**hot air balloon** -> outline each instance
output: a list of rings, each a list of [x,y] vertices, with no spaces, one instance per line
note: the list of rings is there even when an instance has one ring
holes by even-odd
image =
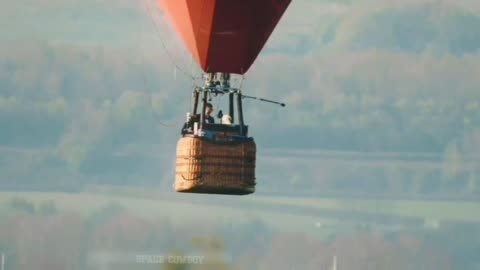
[[[252,66],[290,4],[292,0],[157,0],[171,26],[179,36],[195,61],[204,72],[204,84],[193,88],[193,109],[182,129],[182,136],[177,145],[175,188],[177,192],[243,195],[255,192],[256,179],[255,175],[256,157],[256,145],[254,139],[248,136],[248,127],[244,122],[243,116],[242,99],[249,96],[243,95],[241,89],[231,87],[230,80],[232,76],[245,74]],[[229,106],[228,117],[231,122],[217,124],[207,122],[206,110],[208,105],[207,98],[211,94],[215,95],[229,95]],[[238,120],[235,116],[235,104],[238,115]],[[202,107],[199,113],[198,109],[199,102]],[[277,103],[269,100],[260,100]]]

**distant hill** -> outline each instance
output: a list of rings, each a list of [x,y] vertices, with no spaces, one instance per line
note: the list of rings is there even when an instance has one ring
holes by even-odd
[[[286,108],[245,99],[245,118],[258,145],[259,157],[266,151],[278,149],[294,150],[305,149],[345,153],[356,152],[355,157],[347,156],[349,164],[340,159],[318,167],[326,160],[319,157],[305,157],[310,163],[297,163],[296,167],[278,166],[282,161],[259,160],[260,187],[282,191],[296,189],[359,192],[392,192],[398,194],[445,192],[479,194],[480,169],[476,158],[480,152],[480,78],[477,73],[480,68],[480,5],[474,1],[385,1],[375,0],[353,1],[313,1],[294,1],[243,83],[244,94],[286,102]],[[0,12],[0,147],[10,153],[0,157],[1,181],[2,186],[33,186],[38,188],[65,183],[65,187],[81,187],[85,183],[169,185],[172,178],[175,146],[185,114],[191,107],[192,77],[200,73],[158,9],[148,14],[147,1],[53,0],[49,1],[27,0],[4,3]],[[435,157],[435,167],[422,168],[427,160],[413,158],[414,166],[406,168],[400,163],[365,168],[359,165],[376,153],[422,153]],[[213,100],[216,111],[226,108],[226,98]],[[286,155],[286,165],[295,158]]]

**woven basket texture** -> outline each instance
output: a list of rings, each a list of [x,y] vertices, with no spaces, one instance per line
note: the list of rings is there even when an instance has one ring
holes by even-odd
[[[219,144],[196,137],[184,137],[179,140],[177,147],[175,190],[179,192],[221,193],[253,193],[255,188],[255,173],[256,151],[256,145],[254,141],[249,141],[241,143],[223,144]]]

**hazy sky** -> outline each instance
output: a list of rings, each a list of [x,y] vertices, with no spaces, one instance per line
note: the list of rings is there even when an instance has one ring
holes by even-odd
[[[401,32],[408,33],[405,37],[409,41],[403,41],[404,45],[418,50],[427,48],[440,50],[443,36],[447,34],[468,32],[468,37],[476,41],[478,37],[480,5],[478,1],[466,0],[444,0],[396,1],[364,0],[360,1],[332,0],[294,0],[267,45],[265,52],[273,49],[287,51],[316,51],[323,46],[329,45],[334,48],[352,47],[369,45],[395,47],[401,47]],[[155,0],[127,1],[92,0],[80,1],[39,0],[9,1],[3,0],[0,16],[0,38],[4,40],[47,40],[51,42],[70,42],[76,45],[85,44],[109,46],[144,46],[160,47],[160,38],[173,50],[175,45],[171,44],[172,31],[167,27],[167,23],[162,17]],[[160,29],[160,34],[155,32],[147,8],[158,18],[157,25]],[[355,40],[359,45],[352,44]]]

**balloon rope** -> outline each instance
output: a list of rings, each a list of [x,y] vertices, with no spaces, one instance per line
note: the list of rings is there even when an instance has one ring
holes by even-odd
[[[176,69],[180,70],[183,74],[194,81],[198,78],[196,78],[177,65],[177,64],[170,53],[169,52],[164,42],[158,25],[156,23],[158,22],[153,14],[153,9],[150,2],[152,0],[147,0],[147,6],[146,4],[147,11],[149,14],[151,18],[151,22],[157,33],[159,37],[164,50],[172,64],[174,65]]]
[[[178,123],[170,124],[164,123],[163,121],[159,119],[158,115],[153,108],[152,94],[151,91],[148,91],[148,99],[149,104],[152,109],[152,113],[157,122],[161,125],[166,127],[175,128],[180,126],[182,120],[176,121],[174,121]],[[141,41],[140,45],[140,49],[142,52],[141,59],[142,63],[146,63],[145,51],[143,47],[143,43]],[[146,88],[148,88],[148,84],[146,76],[144,72],[142,72],[142,76],[145,89]],[[188,74],[181,69],[173,62],[172,57],[171,59],[173,63],[174,63],[175,67],[186,74],[190,79],[191,77],[193,82],[195,81],[194,80],[193,76],[188,76]],[[142,25],[142,33],[144,32],[143,23]],[[155,24],[154,26],[157,31],[158,31],[158,29]],[[162,44],[164,45],[165,50],[167,49],[166,48],[162,40]],[[149,9],[149,6],[147,6],[147,9]],[[152,14],[149,11],[150,15]],[[168,51],[167,54],[168,56]]]
[[[245,75],[242,75],[242,76],[239,88],[240,92],[242,91],[244,79],[245,79]]]

